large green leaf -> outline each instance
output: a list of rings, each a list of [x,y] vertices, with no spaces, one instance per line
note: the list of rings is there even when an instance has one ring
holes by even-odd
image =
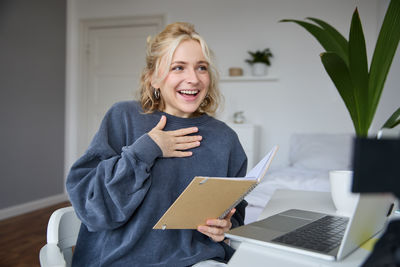
[[[398,108],[384,124],[382,127],[383,128],[393,128],[400,124],[400,108]]]
[[[321,60],[328,74],[335,85],[345,104],[349,112],[353,122],[354,127],[358,136],[366,136],[367,134],[364,129],[360,126],[359,117],[359,112],[357,109],[354,87],[350,74],[350,72],[346,64],[342,58],[335,53],[331,52],[321,53]]]
[[[330,25],[323,21],[315,18],[307,18],[316,24],[307,23],[303,21],[286,19],[280,22],[294,22],[301,26],[314,36],[327,52],[320,55],[325,68],[335,85],[339,93],[344,101],[352,119],[356,132],[357,136],[367,136],[369,127],[374,117],[388,73],[400,40],[400,0],[391,0],[382,25],[375,48],[370,68],[368,73],[368,63],[365,45],[364,35],[359,15],[356,9],[353,15],[350,31],[349,42],[334,28]],[[398,110],[385,125],[398,125],[400,121]]]
[[[352,19],[351,24],[349,38],[349,67],[350,73],[354,87],[355,101],[357,111],[358,109],[359,119],[359,124],[362,129],[368,130],[370,126],[369,119],[369,108],[370,106],[368,100],[368,64],[365,40],[359,14],[357,9],[355,9]]]
[[[335,38],[335,37],[330,34],[330,31],[328,31],[314,24],[298,20],[289,19],[285,19],[280,21],[281,22],[292,22],[296,23],[301,26],[314,36],[325,50],[328,52],[334,52],[338,54],[346,63],[347,65],[348,61],[347,57],[343,52],[342,44],[340,44]]]
[[[371,64],[369,76],[369,96],[371,100],[371,111],[369,120],[372,122],[386,79],[388,73],[400,39],[400,0],[392,0],[389,5],[381,28],[375,48]]]
[[[316,18],[310,17],[306,18],[312,21],[319,25],[336,41],[340,48],[338,51],[334,51],[344,59],[347,65],[348,65],[348,42],[343,35],[339,32],[332,26],[324,21],[321,20]]]

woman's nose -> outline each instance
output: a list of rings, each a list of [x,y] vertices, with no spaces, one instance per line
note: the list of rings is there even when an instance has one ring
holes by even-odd
[[[187,82],[193,84],[197,84],[199,81],[198,75],[194,69],[189,69],[191,70],[188,70],[187,76],[186,78]]]

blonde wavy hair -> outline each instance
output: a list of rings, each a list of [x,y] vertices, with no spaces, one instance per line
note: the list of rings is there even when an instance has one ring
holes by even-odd
[[[188,40],[196,40],[200,45],[205,58],[209,65],[208,70],[210,78],[210,83],[207,95],[204,100],[195,113],[198,114],[206,113],[210,115],[214,115],[222,101],[222,97],[220,93],[218,84],[219,78],[219,74],[214,62],[214,57],[213,53],[209,48],[204,40],[195,30],[193,24],[182,22],[176,22],[166,26],[164,30],[152,38],[148,37],[147,41],[146,64],[141,74],[139,90],[140,94],[140,102],[145,113],[151,113],[157,110],[162,111],[166,107],[162,97],[156,98],[154,94],[155,89],[151,85],[152,79],[157,77],[157,82],[163,81],[168,74],[174,52],[181,42]],[[166,67],[159,73],[161,63]],[[155,74],[160,74],[159,78]]]

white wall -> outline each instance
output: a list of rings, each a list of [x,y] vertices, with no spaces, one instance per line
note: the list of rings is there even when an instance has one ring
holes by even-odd
[[[320,18],[330,23],[347,36],[355,1],[343,0],[206,0],[199,1],[189,0],[116,0],[112,1],[102,0],[69,0],[68,31],[69,62],[68,69],[67,116],[71,116],[67,121],[67,169],[77,156],[74,147],[74,135],[77,131],[72,127],[77,115],[72,108],[77,89],[77,71],[78,23],[80,19],[125,16],[165,14],[167,24],[176,21],[186,21],[195,24],[197,30],[207,41],[216,54],[221,73],[226,75],[230,66],[242,67],[246,73],[250,70],[245,62],[248,50],[271,48],[274,55],[269,75],[278,78],[278,82],[222,83],[221,87],[226,99],[224,112],[218,117],[228,121],[236,110],[244,110],[248,121],[261,127],[260,156],[271,148],[272,144],[279,144],[281,148],[274,165],[278,166],[287,163],[289,135],[296,132],[353,132],[353,128],[348,114],[335,88],[323,68],[319,55],[323,50],[312,36],[303,29],[292,23],[278,23],[280,19],[289,18],[302,19],[309,16]],[[380,0],[361,0],[357,2],[366,37],[369,55],[371,55],[377,36],[377,30],[385,3]],[[397,54],[397,61],[389,76],[388,85],[385,89],[378,111],[377,117],[382,118],[377,125],[381,125],[384,119],[399,106],[400,92],[395,86],[400,67]]]

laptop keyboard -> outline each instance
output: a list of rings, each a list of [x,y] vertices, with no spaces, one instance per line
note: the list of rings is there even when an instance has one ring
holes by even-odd
[[[328,215],[311,223],[297,229],[274,239],[272,241],[279,243],[287,244],[293,246],[317,251],[326,253],[339,246],[344,234],[348,220],[347,218],[332,216]]]

